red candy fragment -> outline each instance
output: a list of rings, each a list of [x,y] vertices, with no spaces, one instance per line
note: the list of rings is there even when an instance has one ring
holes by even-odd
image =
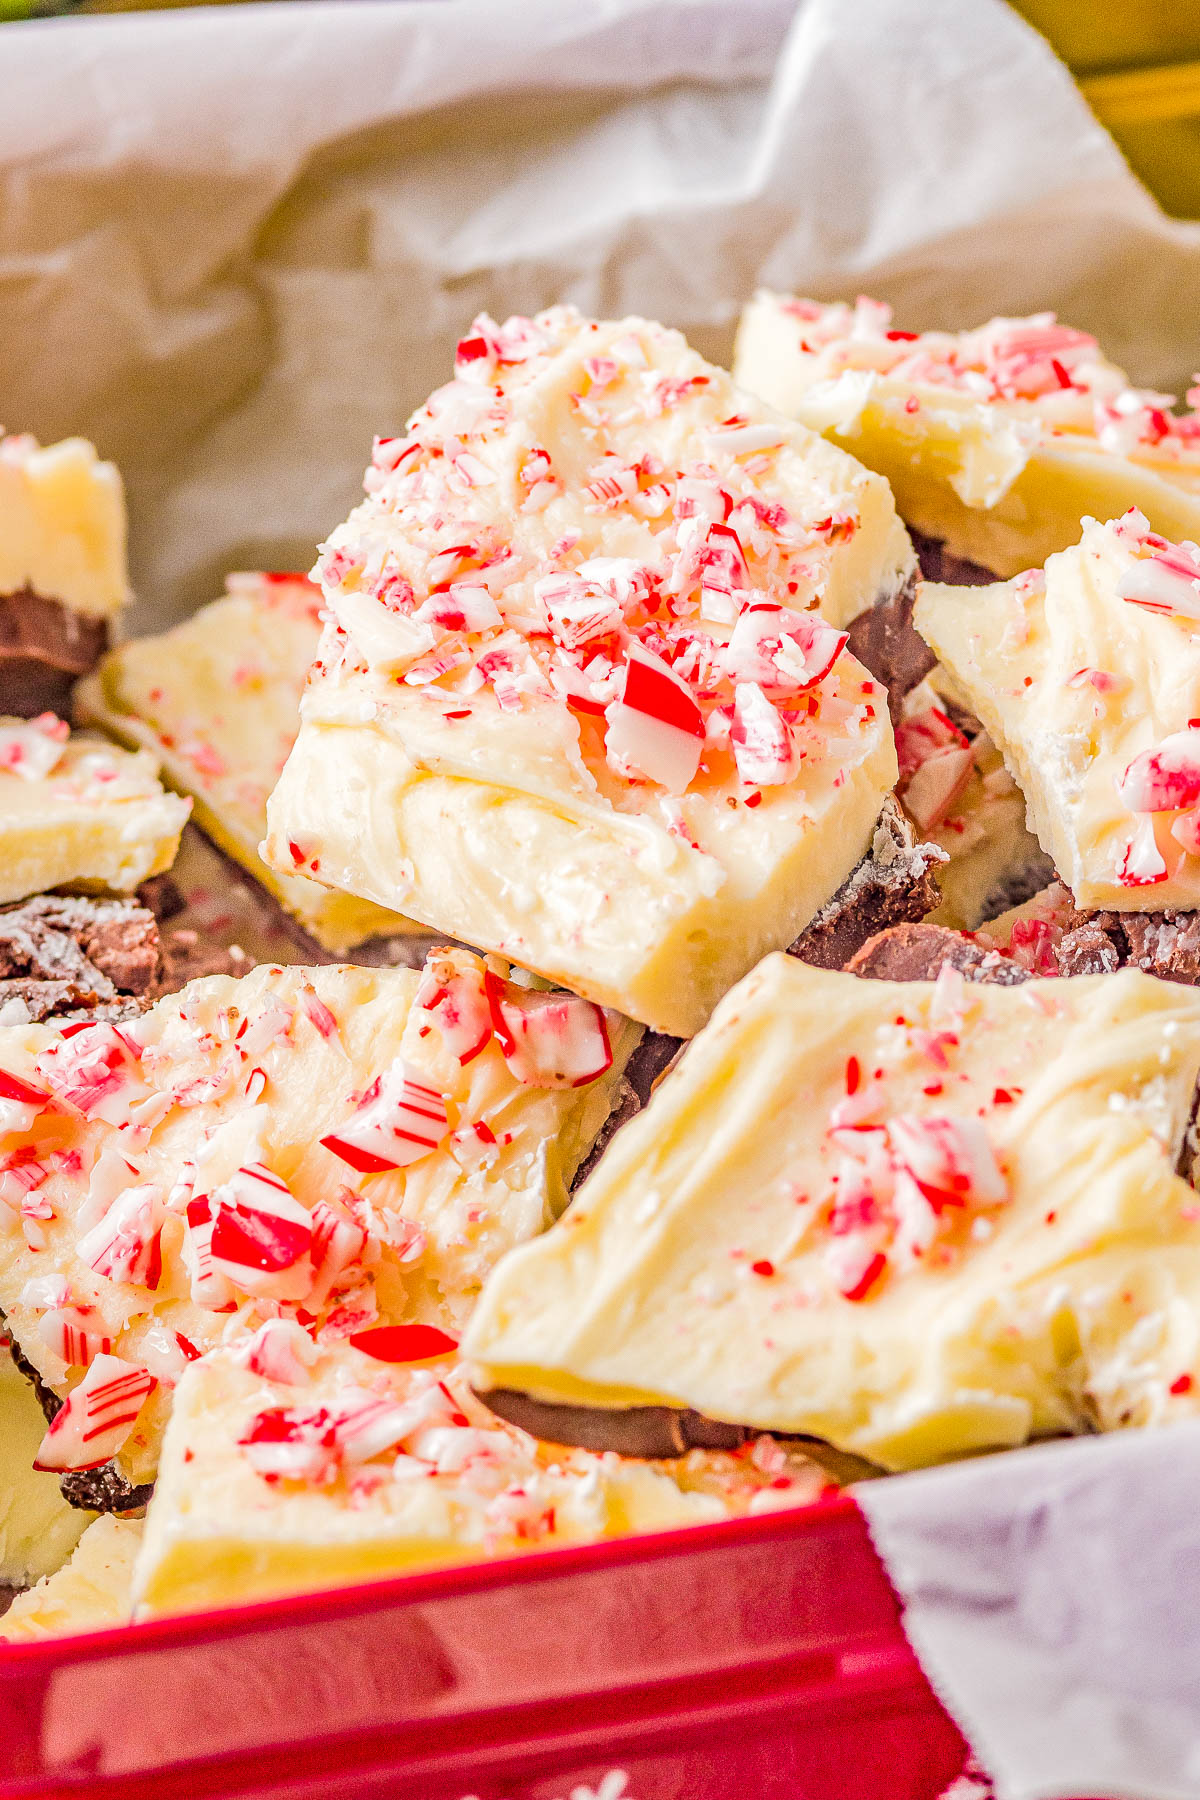
[[[349,1340],[352,1347],[380,1361],[393,1364],[421,1362],[450,1355],[458,1349],[458,1339],[434,1327],[418,1323],[376,1327],[352,1335]]]
[[[375,1173],[406,1166],[433,1152],[446,1134],[448,1119],[445,1097],[400,1057],[396,1059],[385,1073],[377,1077],[348,1121],[319,1141],[358,1172]]]

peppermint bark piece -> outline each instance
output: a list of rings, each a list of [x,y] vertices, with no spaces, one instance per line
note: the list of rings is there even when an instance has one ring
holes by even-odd
[[[88,1525],[65,1565],[39,1580],[29,1591],[19,1594],[0,1621],[0,1641],[27,1642],[78,1632],[97,1630],[126,1623],[131,1619],[134,1565],[143,1530],[142,1520],[102,1517]]]
[[[824,1479],[804,1457],[763,1438],[739,1457],[685,1458],[656,1465],[547,1444],[501,1422],[474,1398],[459,1366],[451,1362],[389,1363],[349,1345],[289,1363],[276,1351],[270,1326],[251,1344],[215,1351],[190,1367],[181,1379],[134,1578],[134,1601],[141,1617],[371,1579],[413,1568],[477,1561],[808,1502],[817,1498]],[[383,1343],[380,1355],[404,1354],[405,1344]],[[367,1332],[359,1341],[365,1346],[389,1334]]]
[[[1200,1061],[1200,995],[1137,973],[1000,986],[966,982],[950,969],[936,982],[871,981],[773,956],[733,991],[546,1237],[511,1253],[492,1274],[462,1345],[480,1392],[517,1389],[554,1407],[693,1409],[707,1419],[814,1436],[893,1470],[1049,1434],[1153,1423],[1195,1409],[1200,1348],[1200,1234],[1194,1192],[1173,1173],[1189,1119]]]
[[[0,712],[27,716],[65,708],[73,680],[93,667],[107,645],[109,625],[129,599],[125,546],[126,525],[122,483],[114,464],[100,461],[92,444],[76,437],[43,448],[30,435],[0,436]]]
[[[1167,538],[1200,537],[1200,414],[1171,412],[1175,397],[1134,388],[1089,335],[1058,323],[1053,314],[998,319],[964,332],[897,330],[887,305],[868,299],[832,306],[761,291],[743,312],[735,356],[735,379],[782,411],[826,435],[889,479],[901,517],[936,548],[922,560],[926,574],[958,585],[985,576],[1010,577],[1075,543],[1084,514],[1107,519],[1137,506]],[[973,565],[968,576],[948,570],[946,557]],[[1188,392],[1189,405],[1200,399],[1198,387]]]
[[[916,621],[1000,750],[1027,800],[1030,825],[1079,906],[1128,911],[1192,910],[1200,900],[1200,671],[1200,548],[1168,543],[1133,512],[1105,524],[1086,520],[1080,543],[1048,560],[1046,568],[986,589],[925,588],[917,602]]]
[[[289,573],[234,573],[226,578],[226,594],[169,631],[120,643],[75,692],[75,714],[82,722],[99,726],[127,745],[152,751],[172,786],[192,801],[196,823],[223,851],[269,891],[322,950],[342,954],[365,939],[419,931],[410,921],[351,895],[337,893],[302,875],[276,872],[263,863],[257,851],[266,826],[266,801],[296,737],[300,697],[320,639],[320,591],[302,575]]]
[[[672,332],[638,318],[600,325],[560,307],[531,320],[480,321],[459,347],[454,379],[413,416],[406,438],[377,441],[364,502],[326,544],[317,569],[331,617],[302,703],[300,735],[269,804],[265,860],[408,913],[670,1033],[693,1033],[723,992],[768,949],[790,943],[862,858],[895,773],[891,736],[880,686],[847,654],[841,623],[907,585],[914,564],[884,482],[743,394]]]
[[[239,1325],[278,1315],[335,1338],[374,1323],[418,1319],[457,1331],[493,1262],[510,1245],[545,1227],[566,1204],[568,1182],[601,1128],[639,1030],[574,996],[529,991],[466,952],[442,953],[421,974],[406,970],[260,967],[240,981],[217,976],[195,982],[134,1020],[58,1030],[34,1025],[0,1029],[0,1304],[19,1353],[44,1388],[53,1420],[38,1462],[64,1473],[84,1504],[129,1505],[129,1492],[151,1480],[174,1385],[185,1364]]]
[[[162,790],[154,759],[145,752],[130,754],[91,734],[72,734],[64,721],[47,712],[31,720],[0,716],[0,902],[15,901],[67,884],[127,894],[172,863],[190,804]]]

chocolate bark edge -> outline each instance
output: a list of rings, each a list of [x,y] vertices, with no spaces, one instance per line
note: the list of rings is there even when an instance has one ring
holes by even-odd
[[[771,1431],[716,1420],[693,1409],[651,1405],[623,1408],[588,1407],[539,1401],[515,1388],[475,1389],[476,1397],[497,1416],[544,1442],[568,1445],[601,1454],[608,1452],[640,1460],[671,1460],[685,1455],[689,1450],[735,1451],[752,1438],[765,1434],[801,1446],[806,1454],[840,1482],[871,1478],[883,1472],[878,1465],[805,1434]]]
[[[149,1503],[154,1484],[134,1485],[126,1481],[111,1462],[94,1469],[68,1472],[60,1476],[59,1484],[65,1501],[78,1509],[99,1512],[135,1512]],[[11,1333],[7,1333],[8,1349],[14,1364],[30,1383],[48,1424],[52,1423],[64,1402],[47,1384],[25,1356]]]
[[[922,919],[939,905],[941,898],[933,868],[947,857],[937,846],[919,842],[894,797],[888,797],[880,814],[868,852],[831,899],[818,912],[787,952],[810,965],[833,970],[843,970],[863,944],[886,927]]]
[[[972,560],[958,555],[948,548],[945,541],[925,534],[908,525],[906,529],[916,551],[922,579],[940,584],[956,586],[992,585],[1002,579],[998,574]]]
[[[967,980],[1001,985],[1018,985],[1031,978],[1031,971],[996,950],[982,945],[970,937],[943,926],[927,923],[907,923],[886,929],[869,939],[847,963],[847,972],[862,978],[899,982],[934,980],[945,966],[961,972]]]
[[[663,1034],[647,1031],[631,1055],[615,1094],[613,1106],[592,1147],[580,1164],[569,1184],[569,1192],[574,1195],[594,1169],[621,1127],[638,1115],[648,1102],[654,1087],[674,1061],[685,1041]]]
[[[936,659],[912,623],[918,580],[915,572],[899,589],[858,615],[848,626],[849,648],[853,654],[887,689],[890,710],[895,723],[904,696],[922,680],[935,665]]]
[[[50,710],[64,717],[68,713],[73,682],[93,669],[109,646],[108,622],[73,611],[58,600],[41,595],[27,586],[0,596],[0,713],[28,717]]]

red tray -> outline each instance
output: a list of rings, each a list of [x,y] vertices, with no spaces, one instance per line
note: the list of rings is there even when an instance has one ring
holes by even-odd
[[[251,1800],[463,1800],[566,1800],[573,1785],[596,1787],[610,1769],[627,1771],[629,1800],[934,1800],[963,1767],[967,1748],[927,1684],[900,1630],[898,1605],[853,1501],[840,1497],[806,1509],[526,1557],[27,1646],[0,1647],[0,1800],[37,1794],[127,1800],[236,1796]]]

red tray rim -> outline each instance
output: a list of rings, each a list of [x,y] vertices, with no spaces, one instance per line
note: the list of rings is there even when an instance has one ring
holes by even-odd
[[[856,1522],[870,1543],[865,1520],[850,1492],[831,1492],[809,1503],[763,1513],[538,1550],[508,1556],[399,1573],[374,1580],[249,1601],[22,1642],[0,1641],[0,1673],[10,1675],[39,1666],[126,1655],[132,1650],[164,1644],[203,1644],[287,1624],[318,1625],[323,1619],[366,1615],[399,1603],[425,1601],[569,1576],[574,1570],[593,1570],[711,1550],[738,1543],[763,1543]],[[880,1562],[881,1579],[888,1580]]]

